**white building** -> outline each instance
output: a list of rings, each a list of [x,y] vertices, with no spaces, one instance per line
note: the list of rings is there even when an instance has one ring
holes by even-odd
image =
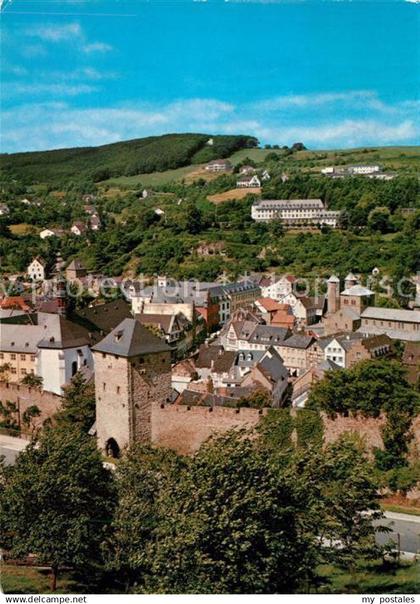
[[[348,167],[349,173],[357,175],[364,175],[373,174],[381,171],[381,167],[378,165],[354,165],[356,166],[352,166]]]
[[[35,324],[24,325],[8,323],[2,324],[1,331],[0,354],[1,362],[11,364],[10,382],[18,382],[29,374],[35,374],[42,378],[43,389],[59,395],[63,395],[63,388],[82,367],[93,369],[93,362],[89,344],[89,335],[86,329],[56,314],[38,312]]]
[[[236,186],[239,188],[257,188],[261,187],[261,182],[257,175],[255,174],[253,175],[244,175],[240,177],[237,181]]]
[[[205,167],[206,171],[215,172],[227,172],[231,171],[232,167],[232,165],[229,160],[221,159],[217,160],[214,160],[209,162]]]
[[[274,220],[280,220],[287,226],[322,226],[326,225],[336,229],[340,215],[340,211],[332,211],[326,210],[323,202],[319,199],[302,199],[280,200],[270,200],[262,199],[257,201],[252,205],[251,212],[251,217],[258,222],[268,222]]]
[[[27,269],[27,273],[29,277],[32,281],[44,281],[46,276],[45,272],[46,266],[45,261],[39,257],[35,257],[29,265]]]
[[[93,359],[85,329],[76,324],[69,321],[59,315],[50,315],[44,337],[38,342],[37,367],[36,373],[43,378],[43,389],[61,395],[63,394],[63,387],[70,382],[73,376],[84,367],[93,369]]]
[[[72,234],[77,235],[75,236],[80,236],[86,232],[86,227],[83,223],[79,222],[75,222],[72,226],[70,230]]]
[[[271,278],[264,278],[259,284],[261,289],[262,297],[270,298],[278,302],[282,302],[286,296],[292,292],[293,288],[293,283],[296,279],[291,275],[286,275],[279,277],[274,276]]]
[[[43,239],[54,236],[56,237],[60,237],[63,233],[63,231],[59,229],[51,228],[47,228],[42,230],[39,234],[40,238]]]

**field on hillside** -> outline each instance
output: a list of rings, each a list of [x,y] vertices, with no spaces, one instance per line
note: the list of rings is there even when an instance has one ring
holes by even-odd
[[[260,188],[239,188],[237,189],[233,189],[220,193],[208,196],[207,199],[212,202],[216,204],[231,200],[240,200],[251,194],[258,195],[262,192]]]
[[[234,166],[248,158],[258,163],[263,161],[269,153],[274,153],[280,156],[285,166],[315,167],[321,167],[334,164],[345,165],[373,163],[379,163],[389,169],[403,169],[412,170],[420,167],[420,146],[413,146],[409,147],[394,147],[360,148],[345,150],[304,150],[285,156],[283,150],[269,149],[243,149],[233,154],[230,159]]]
[[[122,176],[109,179],[100,183],[102,185],[107,185],[128,188],[137,188],[141,186],[150,187],[162,185],[169,182],[181,180],[197,170],[197,166],[187,166],[176,169],[146,174],[145,173],[132,176]]]
[[[13,224],[9,227],[11,232],[15,235],[25,235],[32,232],[38,233],[40,229],[32,225],[24,223],[20,223],[18,224]]]

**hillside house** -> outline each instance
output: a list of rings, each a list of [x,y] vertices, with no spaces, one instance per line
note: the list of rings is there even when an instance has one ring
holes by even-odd
[[[76,236],[80,236],[86,233],[87,232],[87,228],[85,224],[81,222],[76,222],[71,226],[70,231],[71,233]]]
[[[38,256],[32,260],[32,262],[28,265],[27,272],[29,278],[33,281],[44,281],[46,277],[46,262],[42,258]]]
[[[42,230],[39,234],[40,238],[44,239],[48,237],[60,237],[64,235],[64,231],[63,229],[53,228],[47,228]]]
[[[252,175],[256,173],[256,169],[253,166],[249,165],[242,165],[239,170],[239,174],[244,176],[248,176]]]
[[[231,172],[232,170],[232,165],[230,161],[226,159],[216,159],[218,160],[213,160],[208,163],[205,167],[205,170],[209,172],[223,173]]]
[[[239,178],[236,183],[237,188],[260,188],[261,186],[261,182],[257,175],[255,174],[253,175],[244,175]]]
[[[5,216],[9,214],[10,212],[10,210],[7,204],[1,203],[0,204],[0,216]]]

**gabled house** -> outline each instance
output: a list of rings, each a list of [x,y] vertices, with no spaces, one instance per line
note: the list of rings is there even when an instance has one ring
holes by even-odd
[[[53,228],[45,228],[39,233],[40,239],[44,239],[48,237],[60,237],[64,234],[64,230],[63,229]]]
[[[270,298],[279,302],[283,302],[285,296],[293,292],[293,285],[296,279],[293,275],[284,275],[280,277],[274,275],[267,277],[263,277],[259,283],[263,297]]]
[[[240,167],[239,172],[240,175],[248,176],[252,175],[256,173],[256,169],[253,166],[249,165],[244,165]]]
[[[244,378],[241,383],[241,387],[253,386],[257,385],[268,391],[272,397],[274,407],[280,407],[286,397],[288,390],[288,372],[279,353],[274,348],[269,347],[262,357]]]
[[[70,232],[76,236],[80,236],[86,233],[87,229],[86,225],[83,223],[78,221],[78,222],[73,223],[72,227],[70,228]]]
[[[87,275],[87,271],[85,267],[82,262],[78,259],[73,259],[67,267],[65,272],[66,274],[66,279],[69,281],[74,281],[82,278]]]
[[[205,167],[206,171],[213,172],[230,172],[232,169],[232,165],[230,161],[225,159],[216,159],[218,160],[213,160],[208,163]]]
[[[237,188],[260,188],[261,186],[261,182],[257,175],[255,174],[253,175],[244,175],[239,178],[236,183]]]
[[[38,256],[38,257],[34,258],[30,264],[29,264],[27,269],[27,273],[29,277],[32,281],[44,281],[46,277],[46,262],[42,258]]]

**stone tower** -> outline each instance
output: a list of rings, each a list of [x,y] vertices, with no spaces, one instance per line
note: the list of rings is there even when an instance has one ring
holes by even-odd
[[[354,274],[350,272],[345,278],[345,289],[349,289],[355,285],[357,284],[357,279],[354,275]]]
[[[95,373],[96,411],[96,430],[99,448],[105,451],[108,455],[117,456],[122,448],[137,442],[150,443],[152,439],[152,406],[168,402],[171,394],[171,350],[167,344],[134,319],[128,318],[123,321],[93,348]]]
[[[331,275],[327,283],[327,308],[328,314],[334,313],[338,310],[340,305],[339,302],[339,294],[340,282],[339,278],[334,275]]]

